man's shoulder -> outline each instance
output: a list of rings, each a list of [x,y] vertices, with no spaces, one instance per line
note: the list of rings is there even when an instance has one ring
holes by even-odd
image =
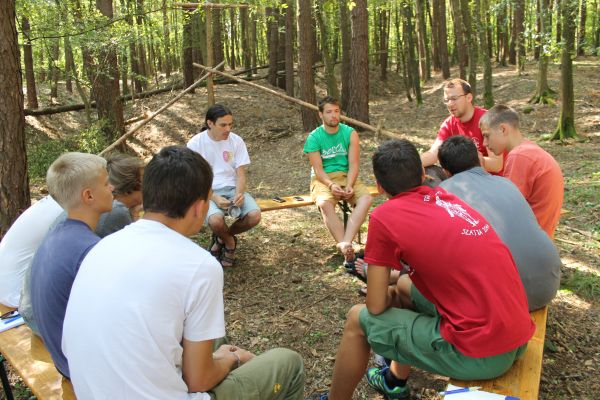
[[[198,133],[197,133],[188,140],[187,144],[186,144],[188,148],[190,148],[194,150],[202,144],[203,140],[207,135],[206,133],[207,131],[205,130]]]

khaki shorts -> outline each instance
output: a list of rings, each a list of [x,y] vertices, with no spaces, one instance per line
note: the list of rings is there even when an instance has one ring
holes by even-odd
[[[330,189],[326,185],[322,183],[315,177],[311,181],[310,188],[312,201],[316,204],[322,201],[328,201],[336,205],[341,199],[333,195]],[[357,178],[353,187],[354,191],[354,196],[348,200],[347,200],[350,205],[354,206],[357,199],[365,195],[370,195],[368,188]],[[345,187],[347,182],[347,172],[335,171],[337,172],[327,173],[328,177],[336,184],[342,187]]]
[[[466,356],[461,353],[440,335],[440,316],[434,305],[430,302],[412,284],[411,295],[415,311],[406,309],[390,308],[381,314],[375,315],[370,314],[365,306],[361,311],[359,317],[360,324],[369,344],[375,353],[379,354],[386,358],[397,361],[401,364],[413,366],[433,373],[463,380],[491,379],[501,375],[509,369],[516,359],[522,355],[526,348],[526,344],[506,353],[490,357],[476,358]]]

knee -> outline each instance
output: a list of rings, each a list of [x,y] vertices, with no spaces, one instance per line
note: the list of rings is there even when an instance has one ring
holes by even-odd
[[[264,355],[269,354],[277,369],[278,370],[283,370],[287,371],[293,375],[303,374],[304,370],[303,360],[300,355],[296,352],[292,350],[285,348],[275,348],[269,351]]]
[[[246,216],[249,226],[252,227],[258,225],[261,220],[262,216],[260,210],[254,210],[247,214]]]
[[[316,204],[319,208],[323,214],[328,214],[335,213],[335,205],[330,202],[331,201],[323,200],[318,200]]]
[[[209,217],[208,222],[209,227],[214,231],[218,231],[224,229],[226,226],[224,216],[219,213],[216,213]]]
[[[372,197],[369,193],[368,195],[364,195],[359,198],[358,201],[359,204],[365,206],[365,207],[369,207],[372,205],[373,201]]]
[[[362,310],[366,307],[365,304],[358,304],[351,307],[347,314],[346,326],[346,330],[354,331],[358,330],[362,332],[362,329],[360,325],[360,314]]]
[[[397,283],[397,289],[400,294],[409,298],[410,298],[410,294],[412,283],[410,277],[406,274],[399,276]]]

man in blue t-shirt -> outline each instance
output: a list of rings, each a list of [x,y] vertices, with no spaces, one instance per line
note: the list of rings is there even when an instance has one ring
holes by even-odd
[[[357,132],[347,125],[340,123],[340,107],[338,101],[331,97],[326,97],[319,102],[319,116],[323,123],[309,134],[304,146],[304,152],[308,157],[312,168],[310,186],[312,199],[319,208],[326,226],[336,241],[338,249],[344,254],[346,267],[353,270],[354,254],[351,243],[365,219],[372,202],[369,192],[365,185],[358,179],[360,150],[359,138]],[[340,200],[344,200],[353,205],[354,209],[348,220],[346,228],[335,212],[335,206]]]
[[[52,163],[48,171],[46,179],[49,193],[67,212],[67,219],[54,227],[46,236],[35,255],[31,267],[31,303],[35,322],[58,371],[66,377],[70,377],[68,364],[61,347],[63,324],[67,304],[74,279],[85,256],[100,239],[94,232],[101,214],[112,210],[113,188],[109,182],[105,159],[95,155],[74,152],[64,154]]]

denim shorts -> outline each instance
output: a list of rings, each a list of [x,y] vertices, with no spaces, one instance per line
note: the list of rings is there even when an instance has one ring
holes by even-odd
[[[241,212],[239,218],[242,218],[246,215],[252,211],[257,210],[261,211],[259,207],[254,199],[249,193],[245,192],[244,195],[244,201],[241,207],[240,206]],[[224,197],[227,199],[232,200],[234,197],[236,192],[235,187],[225,187],[218,189],[214,190],[214,194]],[[227,210],[222,209],[218,207],[216,203],[211,200],[209,204],[209,209],[207,213],[206,222],[212,215],[217,214],[225,215]]]

